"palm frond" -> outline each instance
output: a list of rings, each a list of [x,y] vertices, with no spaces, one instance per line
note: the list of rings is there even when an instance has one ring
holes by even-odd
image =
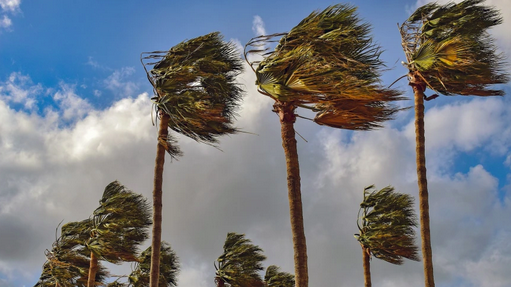
[[[229,284],[233,287],[243,287],[251,284],[255,282],[262,282],[259,272],[263,270],[262,263],[266,258],[263,254],[262,250],[259,246],[253,245],[249,239],[245,238],[245,234],[228,233],[224,246],[224,252],[217,260],[218,264],[218,268],[216,272],[215,281],[221,280]]]
[[[364,199],[360,206],[362,214],[358,219],[357,223],[360,233],[355,235],[358,241],[375,257],[386,261],[390,263],[399,265],[403,263],[403,258],[419,261],[418,249],[415,245],[415,234],[414,227],[417,227],[417,219],[413,209],[413,198],[409,195],[395,192],[393,187],[389,186],[377,191],[373,185],[364,189]]]
[[[248,62],[248,56],[260,53],[264,60],[249,62],[255,71],[259,91],[277,101],[291,103],[298,107],[307,108],[317,113],[315,121],[319,124],[340,128],[364,130],[380,126],[380,123],[391,118],[398,108],[389,103],[404,99],[399,91],[383,88],[379,83],[380,70],[383,64],[380,59],[381,49],[370,37],[370,26],[359,19],[354,6],[340,4],[329,7],[322,11],[313,12],[289,32],[257,37],[248,42],[245,48],[245,56]],[[272,52],[268,52],[268,43],[276,42],[279,36],[278,44]],[[354,110],[352,106],[365,106]]]
[[[459,3],[449,3],[445,5],[428,4],[416,10],[409,19],[402,24],[400,28],[402,43],[408,63],[410,74],[417,74],[430,89],[445,95],[470,95],[483,96],[504,95],[503,90],[489,89],[490,85],[507,83],[509,76],[505,69],[506,63],[502,54],[498,53],[493,40],[486,30],[502,23],[502,17],[497,9],[482,5],[485,0],[466,0]]]
[[[213,144],[217,142],[217,137],[226,134],[232,134],[238,131],[232,124],[235,116],[235,111],[243,94],[241,87],[236,82],[236,77],[242,72],[242,65],[240,56],[234,44],[223,42],[222,37],[217,31],[209,34],[185,41],[164,52],[143,53],[141,58],[144,68],[153,67],[150,71],[146,70],[148,78],[154,89],[155,96],[154,100],[158,110],[170,116],[169,128],[193,139],[200,142]],[[177,156],[175,147],[166,150],[173,156]],[[171,146],[176,144],[170,141],[166,141]]]

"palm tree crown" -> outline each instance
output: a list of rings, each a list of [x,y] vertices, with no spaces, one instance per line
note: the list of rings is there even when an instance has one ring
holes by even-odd
[[[153,99],[158,110],[170,117],[168,127],[197,141],[208,143],[217,143],[217,137],[226,134],[232,134],[238,131],[232,124],[236,109],[243,94],[242,90],[236,82],[236,78],[242,71],[242,62],[235,44],[223,42],[219,32],[215,32],[180,43],[165,52],[158,51],[149,53],[143,53],[142,61],[145,66],[153,66],[147,74],[148,78],[154,89],[155,95]],[[167,150],[172,156],[180,155],[176,145],[169,142]],[[157,60],[157,62],[147,62],[150,60]]]
[[[265,287],[294,287],[295,285],[295,280],[294,275],[286,272],[282,272],[278,266],[274,265],[270,265],[267,269],[264,278],[265,283]]]
[[[446,95],[467,95],[484,96],[503,95],[503,90],[489,89],[488,85],[506,83],[509,78],[504,69],[505,65],[503,56],[498,53],[493,41],[487,31],[491,27],[502,23],[502,18],[498,10],[492,7],[480,5],[485,0],[466,0],[457,4],[451,3],[444,5],[439,5],[435,3],[426,4],[418,9],[401,25],[400,30],[402,38],[402,44],[407,60],[405,64],[409,70],[411,78],[416,77],[415,81],[439,93]]]
[[[177,286],[177,278],[180,268],[179,259],[168,243],[162,241],[160,256],[160,270],[159,287],[170,287]],[[141,253],[135,268],[133,272],[129,276],[129,282],[128,286],[133,287],[142,287],[149,286],[149,282],[151,261],[151,247],[149,247]]]
[[[116,180],[107,186],[100,201],[100,206],[94,211],[90,221],[91,223],[90,235],[85,245],[88,250],[96,254],[101,259],[115,264],[124,261],[136,261],[138,252],[139,245],[148,238],[148,229],[151,224],[151,208],[144,197],[127,189]]]
[[[377,258],[398,265],[402,264],[404,258],[416,261],[420,261],[418,254],[418,248],[415,244],[415,234],[414,227],[417,227],[417,219],[413,209],[413,198],[409,195],[395,192],[393,187],[389,186],[379,190],[374,189],[374,185],[364,188],[364,199],[360,206],[360,210],[363,214],[359,218],[357,223],[360,233],[355,235],[357,239],[367,252]]]
[[[217,259],[218,265],[217,267],[215,263],[216,272],[215,281],[218,286],[222,286],[226,283],[233,287],[241,287],[250,286],[262,282],[262,278],[258,273],[263,270],[262,262],[266,259],[261,248],[253,243],[242,234],[228,233],[224,246],[224,251],[221,256]]]
[[[383,64],[379,57],[382,51],[378,45],[374,44],[370,35],[370,25],[361,22],[355,12],[356,7],[340,4],[329,7],[321,12],[314,12],[304,19],[288,33],[284,33],[255,37],[245,46],[245,56],[268,51],[265,47],[268,43],[275,42],[277,37],[281,37],[273,52],[266,53],[263,61],[254,61],[250,63],[256,74],[256,82],[259,92],[272,98],[276,101],[290,103],[294,106],[309,109],[317,114],[313,120],[318,124],[339,128],[357,130],[366,130],[379,127],[381,122],[389,119],[399,109],[387,103],[401,99],[399,91],[383,88],[379,82],[379,70]]]

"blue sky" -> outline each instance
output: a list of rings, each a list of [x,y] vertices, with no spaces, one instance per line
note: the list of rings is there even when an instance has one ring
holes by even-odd
[[[0,183],[0,287],[34,286],[45,262],[44,250],[51,247],[57,223],[85,219],[94,210],[105,186],[116,178],[130,189],[151,197],[156,129],[151,123],[151,89],[139,60],[141,52],[166,50],[184,40],[219,30],[226,39],[243,45],[258,32],[272,33],[288,31],[311,12],[336,3],[327,1],[42,1],[0,0]],[[249,133],[223,138],[218,150],[178,136],[184,157],[165,166],[163,239],[171,243],[183,263],[178,286],[213,286],[213,261],[220,255],[227,232],[244,233],[264,250],[267,258],[265,266],[275,264],[292,273],[293,263],[283,154],[277,117],[271,112],[271,101],[255,92],[253,71],[246,69],[239,79],[247,91],[238,119],[238,126]],[[511,286],[511,276],[508,271],[511,261],[511,192],[511,105],[509,95],[502,98],[441,97],[426,104],[427,157],[436,286]],[[311,286],[361,286],[363,281],[360,247],[354,238],[358,207],[364,187],[374,183],[378,187],[393,185],[399,191],[417,195],[413,111],[402,112],[382,129],[370,132],[350,132],[324,128],[307,121],[299,121],[295,129],[309,141],[298,141]],[[381,79],[388,85],[407,71],[399,64],[404,59],[397,25],[426,0],[352,1],[361,17],[372,24],[374,38],[385,50],[382,56],[389,68]],[[422,263],[410,262],[398,267],[372,260],[373,283],[386,287],[419,286],[423,282]],[[506,0],[487,0],[501,10],[505,23],[491,31],[501,51],[511,56],[511,9]],[[402,80],[396,85],[411,97],[411,89]],[[129,272],[129,266],[116,266],[113,273]],[[413,101],[403,101],[402,106],[411,106]],[[510,84],[502,87],[510,94]]]

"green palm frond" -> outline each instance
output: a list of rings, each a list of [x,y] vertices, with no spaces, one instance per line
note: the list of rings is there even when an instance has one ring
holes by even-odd
[[[200,142],[213,144],[217,142],[217,137],[224,134],[232,134],[239,131],[231,125],[235,115],[235,111],[243,94],[241,87],[236,82],[236,77],[242,72],[242,65],[240,55],[234,44],[223,42],[220,33],[215,32],[183,42],[164,52],[159,51],[148,53],[144,53],[141,59],[144,67],[153,67],[147,74],[148,78],[154,89],[155,95],[154,100],[158,110],[170,116],[169,128]],[[176,156],[175,150],[166,149],[171,155]],[[177,148],[175,143],[169,142],[169,147]]]
[[[159,287],[168,287],[177,286],[177,278],[180,268],[179,259],[169,244],[163,241],[161,245],[160,262],[160,272]],[[149,247],[141,253],[135,268],[128,278],[130,287],[140,287],[149,286],[149,278],[151,262],[151,247]]]
[[[259,246],[253,245],[249,239],[245,238],[244,234],[228,233],[224,246],[224,253],[217,259],[218,265],[216,272],[215,281],[223,281],[229,284],[233,287],[244,287],[251,284],[254,282],[262,282],[259,272],[263,270],[262,263],[266,258],[263,254],[262,250]]]
[[[144,197],[129,190],[117,181],[114,181],[107,186],[100,201],[100,205],[93,213],[91,220],[92,224],[89,238],[85,243],[88,250],[93,252],[103,260],[113,263],[117,263],[123,261],[137,261],[138,246],[149,237],[148,228],[152,224],[151,217],[151,208],[147,201]]]
[[[87,253],[81,249],[81,244],[88,233],[83,231],[87,229],[85,222],[73,222],[63,225],[61,234],[52,245],[52,249],[45,252],[46,260],[43,266],[43,270],[39,280],[33,287],[52,287],[56,286],[69,287],[74,287],[76,286],[83,287],[87,286],[88,275],[90,260]],[[105,267],[99,264],[99,268],[96,274],[96,282],[103,283],[108,275]]]
[[[506,83],[509,79],[505,66],[504,56],[498,53],[493,40],[486,30],[492,27],[502,23],[502,18],[496,8],[481,5],[485,0],[466,0],[457,4],[451,3],[444,5],[428,4],[416,10],[408,20],[404,22],[400,28],[402,43],[408,63],[410,74],[415,74],[431,89],[445,95],[467,95],[484,96],[503,95],[503,90],[489,89],[489,85]]]
[[[245,58],[249,58],[252,54],[263,54],[264,60],[249,62],[255,72],[259,91],[277,101],[291,103],[298,107],[309,109],[316,113],[315,123],[339,128],[367,130],[379,126],[381,122],[390,119],[400,109],[388,103],[403,99],[400,92],[382,87],[379,82],[380,70],[384,63],[380,60],[381,48],[370,38],[370,25],[361,22],[355,12],[356,7],[340,4],[331,6],[320,12],[313,12],[288,33],[256,37],[245,45]],[[279,42],[273,51],[268,53],[265,47],[274,42]],[[362,107],[357,110],[353,106]]]
[[[286,272],[282,272],[278,266],[274,265],[270,265],[267,269],[264,278],[265,283],[266,283],[265,287],[294,287],[295,285],[295,276],[292,274]]]
[[[399,265],[403,263],[403,258],[419,261],[418,249],[415,245],[415,234],[414,227],[417,227],[417,219],[413,209],[413,198],[407,194],[402,194],[395,192],[393,187],[389,186],[377,191],[372,185],[364,189],[364,199],[360,206],[360,211],[362,214],[358,219],[357,223],[360,233],[355,235],[358,241],[375,257],[386,261],[390,263]]]

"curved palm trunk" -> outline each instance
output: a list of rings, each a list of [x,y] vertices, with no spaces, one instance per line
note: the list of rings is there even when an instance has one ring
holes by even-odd
[[[156,154],[154,176],[153,199],[153,225],[151,251],[150,287],[158,287],[160,259],[162,224],[162,194],[163,172],[166,150],[162,143],[166,142],[168,135],[168,125],[170,117],[165,113],[161,113],[160,125],[159,126],[157,150]]]
[[[418,182],[419,194],[420,222],[420,226],[422,246],[422,252],[424,265],[425,285],[427,287],[434,287],[435,285],[434,281],[432,255],[430,231],[429,202],[426,173],[425,150],[424,108],[424,97],[425,85],[417,75],[412,75],[410,83],[414,91],[415,105],[415,122],[416,144],[416,158]]]
[[[287,172],[288,192],[288,197],[290,208],[290,216],[293,242],[295,273],[295,287],[308,287],[308,272],[307,259],[306,240],[304,230],[302,205],[300,185],[300,178],[297,146],[295,136],[294,123],[296,119],[294,112],[295,107],[291,104],[287,103],[275,103],[274,108],[279,116],[281,124],[282,144],[285,152]]]
[[[369,250],[367,249],[362,245],[361,244],[362,248],[363,258],[364,278],[365,287],[371,287],[372,285],[371,280],[370,263],[370,259]]]
[[[91,251],[90,261],[90,265],[89,270],[87,287],[94,287],[95,285],[95,279],[98,269],[98,259],[94,253],[92,252]]]

